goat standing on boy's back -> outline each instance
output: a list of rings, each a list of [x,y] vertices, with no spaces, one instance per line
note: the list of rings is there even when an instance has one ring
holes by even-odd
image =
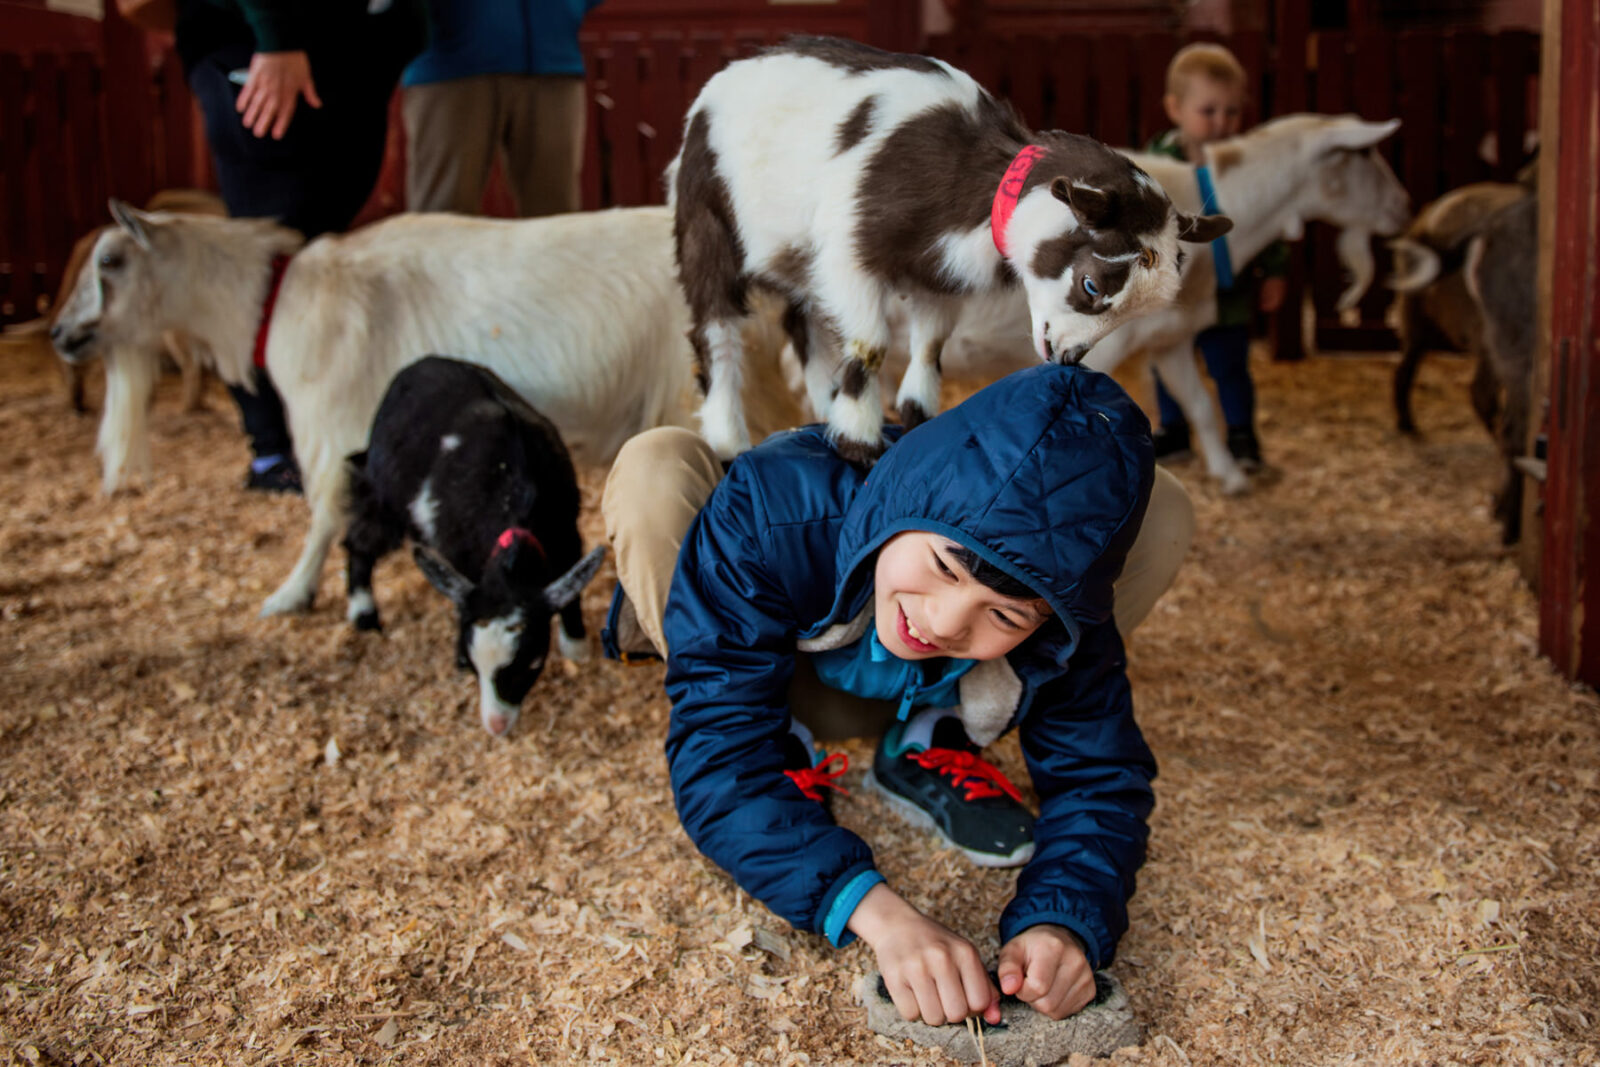
[[[888,308],[897,292],[910,299],[912,362],[897,399],[903,421],[912,426],[938,411],[938,355],[965,296],[1020,283],[1029,296],[1035,351],[1044,360],[1072,363],[1121,321],[1169,303],[1178,292],[1179,241],[1207,242],[1228,231],[1228,219],[1179,214],[1159,185],[1133,164],[1091,138],[1056,131],[1034,134],[967,75],[936,59],[888,53],[841,39],[795,37],[753,58],[734,63],[709,80],[692,107],[671,179],[679,269],[693,321],[692,337],[705,396],[703,433],[724,459],[750,447],[739,396],[742,353],[738,328],[751,286],[775,288],[787,297],[796,352],[807,362],[809,344],[844,351],[836,401],[829,357],[808,365],[807,385],[815,408],[830,421],[835,446],[849,459],[870,463],[883,449],[876,372],[889,346]]]
[[[379,558],[411,538],[417,563],[429,581],[455,604],[458,614],[457,663],[478,674],[482,723],[492,735],[504,735],[515,725],[521,702],[541,673],[549,647],[551,614],[561,614],[560,647],[567,659],[585,659],[587,645],[579,595],[604,558],[603,546],[584,555],[577,525],[580,497],[572,462],[555,426],[489,370],[458,360],[430,355],[397,374],[379,406],[367,450],[348,457],[353,516],[344,542],[348,553],[349,618],[361,630],[381,627],[371,589],[371,571]]]

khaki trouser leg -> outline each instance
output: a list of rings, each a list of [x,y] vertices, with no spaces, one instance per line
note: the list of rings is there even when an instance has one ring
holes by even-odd
[[[581,205],[581,173],[587,100],[583,77],[503,75],[500,82],[508,111],[506,142],[506,172],[520,215],[530,217],[577,211]]]
[[[665,606],[682,540],[722,475],[722,466],[711,447],[697,433],[678,427],[661,427],[638,434],[624,444],[611,467],[601,501],[601,510],[616,562],[618,580],[633,605],[641,628],[664,657],[668,649],[661,630]]]
[[[407,172],[406,202],[408,210],[418,212],[445,211],[478,215],[499,137],[502,122],[494,85],[490,77],[472,77],[409,87],[403,89],[402,108],[406,137]]]
[[[634,606],[641,627],[665,655],[662,619],[682,539],[723,473],[712,447],[696,434],[683,428],[665,427],[644,432],[626,443],[612,466],[600,506],[616,560],[618,580]],[[1174,579],[1194,533],[1194,508],[1179,480],[1159,467],[1144,521],[1115,587],[1115,616],[1121,633],[1127,634],[1141,622]],[[891,702],[864,699],[829,688],[818,680],[806,656],[800,655],[789,695],[794,713],[821,740],[877,735],[893,720],[897,707]]]
[[[1171,585],[1192,541],[1195,523],[1194,508],[1180,480],[1158,465],[1149,503],[1139,532],[1114,587],[1114,616],[1119,632],[1125,639],[1147,616],[1156,602]]]

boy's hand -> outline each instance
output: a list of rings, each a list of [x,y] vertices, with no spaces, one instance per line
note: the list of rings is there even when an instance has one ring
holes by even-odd
[[[972,944],[921,913],[881,882],[868,892],[852,915],[847,926],[873,948],[889,994],[902,1017],[910,1022],[918,1019],[935,1026],[981,1013],[988,1024],[1001,1022],[999,994],[990,981],[980,955]]]
[[[1051,1019],[1062,1020],[1092,1002],[1095,992],[1093,974],[1085,954],[1074,936],[1066,928],[1049,923],[1027,928],[1001,948],[998,971],[1001,989],[1008,995],[1015,996]]]
[[[1259,290],[1259,310],[1266,314],[1272,314],[1278,311],[1285,299],[1287,287],[1287,280],[1282,277],[1270,277],[1262,279]]]

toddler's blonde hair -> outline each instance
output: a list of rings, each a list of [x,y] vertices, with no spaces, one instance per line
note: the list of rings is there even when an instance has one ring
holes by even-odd
[[[1245,87],[1247,79],[1244,69],[1232,52],[1220,44],[1201,42],[1188,45],[1178,51],[1170,63],[1167,71],[1166,92],[1181,99],[1193,77],[1202,76],[1227,85]]]

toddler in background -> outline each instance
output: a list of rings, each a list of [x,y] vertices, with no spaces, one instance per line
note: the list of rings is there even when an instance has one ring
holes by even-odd
[[[1219,289],[1217,324],[1199,333],[1195,340],[1216,387],[1227,426],[1227,447],[1243,468],[1253,472],[1261,467],[1261,451],[1255,428],[1255,394],[1249,368],[1250,321],[1256,308],[1269,315],[1280,308],[1286,291],[1287,245],[1277,241],[1248,265],[1236,265],[1233,286]],[[1246,73],[1232,52],[1217,43],[1194,43],[1178,51],[1168,67],[1164,108],[1174,127],[1150,141],[1145,150],[1197,165],[1206,164],[1204,145],[1238,135],[1246,89]],[[1186,457],[1190,452],[1190,431],[1184,415],[1157,378],[1156,389],[1160,426],[1154,437],[1156,459]]]

